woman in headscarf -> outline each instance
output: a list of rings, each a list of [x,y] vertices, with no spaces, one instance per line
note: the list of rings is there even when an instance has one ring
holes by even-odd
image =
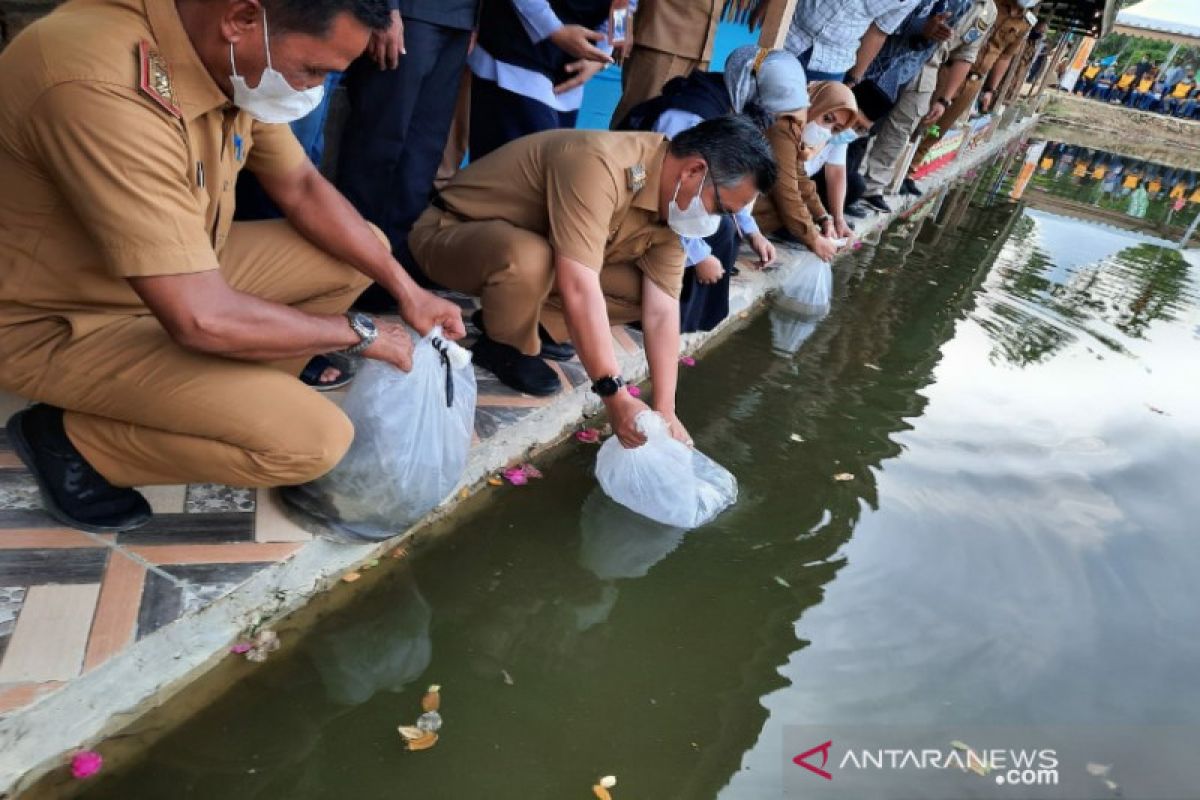
[[[766,133],[779,165],[779,177],[771,194],[760,197],[755,209],[755,220],[765,233],[783,231],[804,245],[824,261],[831,261],[839,249],[834,240],[836,234],[832,217],[823,206],[810,175],[825,164],[820,157],[833,136],[852,126],[858,118],[857,103],[851,90],[843,84],[829,81],[818,81],[808,85],[809,105],[807,111],[777,112],[773,123]]]

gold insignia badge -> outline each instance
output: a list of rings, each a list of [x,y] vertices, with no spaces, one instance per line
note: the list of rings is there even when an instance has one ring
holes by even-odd
[[[634,192],[638,192],[645,186],[646,180],[646,173],[644,165],[639,163],[632,166],[626,169],[627,177],[627,184],[629,189]]]
[[[139,42],[139,63],[140,69],[139,90],[147,97],[176,118],[182,116],[171,82],[169,66],[159,52],[146,39]]]

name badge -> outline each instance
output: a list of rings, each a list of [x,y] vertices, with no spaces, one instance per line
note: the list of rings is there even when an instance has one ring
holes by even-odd
[[[963,38],[964,43],[970,44],[980,39],[981,33],[978,28],[973,28],[966,32]]]
[[[1025,16],[1025,20],[1029,23],[1030,26],[1036,26],[1038,21],[1038,17],[1034,13],[1030,12],[1026,12]]]
[[[613,0],[610,10],[608,33],[608,42],[615,47],[625,44],[628,35],[628,23],[629,17],[628,0]]]

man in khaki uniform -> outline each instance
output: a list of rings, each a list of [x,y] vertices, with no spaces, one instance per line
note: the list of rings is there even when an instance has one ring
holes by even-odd
[[[0,361],[0,388],[40,402],[8,421],[11,443],[38,480],[47,511],[66,524],[94,531],[127,530],[149,520],[149,508],[134,486],[205,481],[258,487],[303,482],[327,472],[349,447],[353,429],[337,407],[296,380],[300,367],[314,354],[357,346],[364,355],[408,368],[412,345],[402,327],[349,321],[342,313],[372,279],[396,294],[407,320],[420,331],[444,323],[452,336],[463,333],[457,306],[417,289],[372,229],[312,166],[286,125],[274,124],[303,114],[317,101],[326,72],[343,69],[365,48],[371,29],[387,25],[386,0],[270,0],[99,0],[66,4],[24,30],[0,55]],[[242,166],[254,172],[287,220],[232,224],[234,184]]]
[[[557,373],[538,357],[569,338],[610,413],[615,433],[627,447],[642,442],[633,420],[646,406],[622,389],[610,325],[641,321],[654,392],[654,409],[664,415],[677,439],[690,441],[674,413],[680,330],[679,297],[685,263],[679,235],[711,236],[723,215],[742,209],[775,181],[775,163],[762,133],[745,117],[726,117],[702,123],[668,141],[661,134],[557,130],[521,137],[467,167],[451,180],[413,227],[409,245],[418,264],[437,284],[482,297],[481,337],[474,347],[476,363],[496,374],[505,384],[529,394],[550,395],[562,387]]]
[[[689,75],[694,69],[707,70],[711,59],[714,42],[724,2],[720,0],[640,0],[634,19],[632,50],[621,66],[622,96],[612,118],[612,127],[616,127],[634,106],[659,95],[664,85],[674,77]]]
[[[1030,10],[1037,4],[1037,0],[995,0],[998,13],[996,22],[969,72],[967,82],[936,123],[942,131],[948,131],[968,112],[978,98],[983,111],[988,110],[1013,58],[1018,54],[1029,32],[1036,23],[1036,18]],[[912,161],[913,166],[919,165],[938,139],[927,135],[922,141]]]
[[[994,0],[973,0],[955,25],[949,39],[939,44],[916,78],[903,89],[892,110],[873,140],[864,173],[865,182],[864,197],[870,197],[888,194],[909,143],[919,126],[933,124],[952,103],[952,99],[962,86],[968,71],[978,55],[997,14]]]

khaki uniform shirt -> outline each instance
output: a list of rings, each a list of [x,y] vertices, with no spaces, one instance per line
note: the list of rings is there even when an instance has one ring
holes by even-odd
[[[777,181],[771,191],[760,196],[754,207],[754,219],[764,233],[773,233],[784,228],[799,241],[811,248],[821,233],[814,220],[827,215],[815,184],[808,175],[805,166],[809,154],[802,142],[804,122],[797,116],[786,114],[780,116],[768,130],[766,134],[779,168]]]
[[[972,72],[981,76],[986,76],[1000,58],[1011,58],[1017,54],[1032,27],[1025,12],[1013,17],[1009,10],[1012,6],[1011,0],[998,0],[998,18],[985,45],[975,60]]]
[[[634,19],[633,36],[634,42],[639,46],[703,62],[710,62],[717,29],[724,4],[723,0],[641,0]]]
[[[467,221],[503,220],[516,227],[545,236],[555,253],[579,262],[599,272],[606,264],[631,263],[672,297],[680,297],[685,257],[678,237],[659,217],[659,179],[668,144],[662,134],[575,130],[554,130],[521,137],[458,173],[441,191],[441,200],[447,212]]]
[[[994,0],[976,0],[959,21],[954,30],[950,39],[940,45],[935,51],[933,57],[924,65],[918,84],[918,91],[931,92],[936,89],[938,70],[942,65],[957,61],[974,62],[983,46],[997,17],[997,10]]]
[[[231,227],[236,176],[243,165],[260,174],[279,174],[297,168],[306,157],[287,125],[265,125],[233,107],[199,60],[171,0],[96,0],[68,3],[25,29],[0,55],[0,326],[42,319],[65,320],[79,337],[125,315],[150,313],[125,279],[213,270]]]

